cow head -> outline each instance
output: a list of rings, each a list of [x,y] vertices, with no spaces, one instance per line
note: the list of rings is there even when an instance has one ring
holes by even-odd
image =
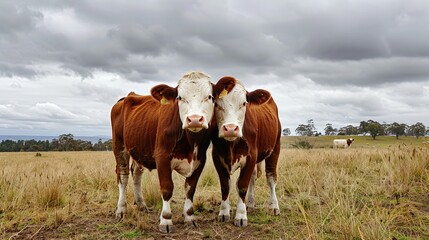
[[[161,102],[161,104],[175,104],[177,99],[180,118],[182,122],[182,128],[194,132],[198,132],[202,129],[207,129],[212,118],[214,110],[213,85],[209,76],[200,72],[191,72],[186,74],[180,79],[176,88],[173,88],[164,84],[153,87],[151,91],[152,96]]]
[[[220,79],[214,88],[216,99],[215,114],[216,120],[219,130],[219,137],[227,140],[228,141],[232,141],[243,136],[243,127],[245,119],[246,111],[248,104],[259,105],[257,104],[262,104],[269,100],[271,96],[269,92],[265,90],[259,89],[251,92],[247,92],[241,82],[233,77],[226,76]]]

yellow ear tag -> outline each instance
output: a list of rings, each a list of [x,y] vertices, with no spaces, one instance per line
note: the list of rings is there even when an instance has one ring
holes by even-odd
[[[161,100],[160,101],[160,102],[162,105],[166,105],[170,103],[167,99],[163,96]]]
[[[225,97],[228,93],[229,92],[225,89],[220,93],[219,98],[221,98]]]

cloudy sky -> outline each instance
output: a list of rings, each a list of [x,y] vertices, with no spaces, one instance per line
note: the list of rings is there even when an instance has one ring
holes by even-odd
[[[75,136],[92,135],[110,135],[110,108],[117,100],[131,91],[147,95],[151,87],[159,83],[165,83],[175,87],[182,74],[196,69],[209,74],[214,82],[226,75],[232,75],[241,80],[249,91],[261,88],[270,90],[279,107],[282,127],[294,131],[298,125],[313,119],[318,131],[322,132],[327,122],[338,128],[351,124],[357,126],[360,121],[372,120],[389,123],[396,122],[412,125],[419,121],[429,127],[429,0],[299,0],[256,1],[252,0],[188,0],[172,1],[162,0],[128,1],[99,0],[66,1],[44,0],[34,1],[6,0],[0,2],[0,121],[0,135],[54,135],[72,132]]]

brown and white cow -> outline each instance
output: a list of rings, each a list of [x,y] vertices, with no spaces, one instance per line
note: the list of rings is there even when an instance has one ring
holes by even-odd
[[[195,224],[193,212],[193,198],[198,180],[206,161],[206,151],[210,143],[211,122],[214,110],[213,85],[209,76],[200,72],[190,72],[182,77],[175,88],[162,84],[151,88],[151,96],[143,96],[132,93],[114,105],[111,112],[113,150],[116,160],[116,168],[119,190],[119,196],[116,213],[121,219],[126,211],[126,190],[130,167],[129,163],[130,155],[133,160],[131,169],[133,176],[135,202],[139,209],[146,208],[141,191],[141,179],[143,168],[151,169],[157,169],[163,202],[163,206],[160,216],[160,232],[171,232],[173,223],[170,203],[173,192],[172,169],[186,177],[185,184],[185,191],[186,197],[183,212],[185,222]]]
[[[333,146],[334,150],[336,148],[349,148],[353,142],[355,140],[352,138],[348,138],[350,139],[334,139],[333,142]]]
[[[270,200],[269,207],[274,215],[279,215],[280,211],[275,189],[277,176],[276,168],[280,150],[281,125],[279,120],[277,107],[269,92],[265,90],[259,89],[251,92],[247,92],[241,82],[232,77],[222,77],[215,86],[216,103],[215,110],[215,116],[217,127],[212,138],[213,147],[212,152],[214,164],[218,173],[221,185],[222,199],[218,219],[222,221],[229,221],[231,208],[229,203],[230,181],[230,175],[240,167],[240,174],[236,185],[239,197],[234,221],[235,225],[243,227],[247,225],[247,213],[245,199],[247,194],[248,199],[247,206],[249,210],[255,208],[255,197],[254,186],[256,178],[260,175],[260,165],[265,159],[265,169],[267,181],[270,189]]]

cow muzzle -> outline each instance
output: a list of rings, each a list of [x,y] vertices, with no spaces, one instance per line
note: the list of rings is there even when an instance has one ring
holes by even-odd
[[[238,125],[234,124],[226,124],[222,126],[222,134],[223,138],[224,138],[228,141],[233,141],[237,138],[239,137],[239,131],[240,129]]]
[[[195,115],[190,115],[186,117],[185,123],[184,125],[184,129],[187,129],[193,132],[199,132],[201,129],[206,128],[208,128],[204,125],[205,121],[205,118],[203,117],[205,116],[193,114]]]

